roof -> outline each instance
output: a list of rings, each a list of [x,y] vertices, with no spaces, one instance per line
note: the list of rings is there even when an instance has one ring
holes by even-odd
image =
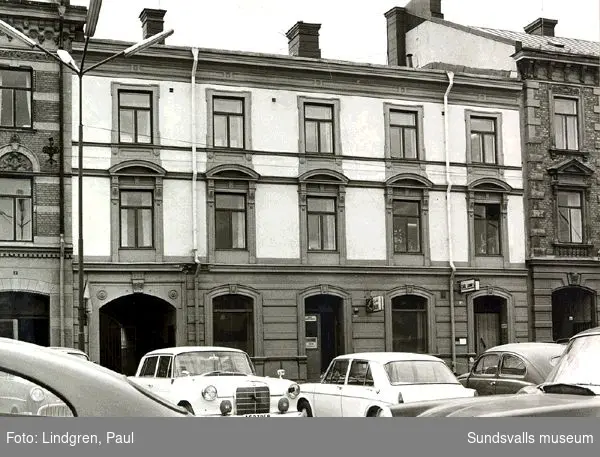
[[[243,351],[238,349],[225,347],[209,346],[180,346],[176,347],[171,347],[158,349],[148,352],[145,356],[151,355],[162,354],[168,353],[176,355],[188,352],[203,352],[220,351],[235,352],[246,353]]]
[[[525,342],[521,343],[511,343],[497,346],[487,349],[484,353],[495,352],[511,352],[522,355],[526,358],[535,358],[544,355],[548,356],[559,355],[564,351],[565,347],[564,345],[558,343],[536,342]]]
[[[600,325],[599,327],[591,328],[583,331],[573,336],[572,338],[575,338],[585,336],[596,335],[600,335]]]
[[[443,362],[442,360],[432,355],[415,353],[401,352],[364,352],[362,353],[355,353],[338,356],[337,359],[362,359],[384,363],[395,361],[430,361]]]

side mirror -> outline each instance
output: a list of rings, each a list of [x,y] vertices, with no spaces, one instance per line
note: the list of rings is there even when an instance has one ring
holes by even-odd
[[[182,376],[190,376],[190,375],[189,371],[185,370],[182,370],[181,373]]]
[[[277,374],[281,380],[285,375],[285,370],[283,369],[278,369],[277,372]]]

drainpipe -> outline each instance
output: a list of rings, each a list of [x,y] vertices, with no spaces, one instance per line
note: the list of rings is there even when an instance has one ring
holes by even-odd
[[[198,254],[198,239],[197,216],[197,155],[196,132],[196,73],[198,61],[198,48],[192,48],[191,51],[194,59],[191,77],[191,137],[192,151],[192,209],[193,251],[193,255],[196,266],[196,271],[194,277],[194,298],[195,320],[195,332],[196,344],[199,344],[200,327],[199,326],[199,309],[198,296],[197,277],[199,273],[200,265]]]
[[[448,242],[448,253],[449,265],[451,269],[449,280],[450,314],[451,326],[451,340],[452,362],[452,370],[456,373],[456,331],[455,320],[454,297],[454,287],[456,268],[453,259],[453,244],[451,214],[451,195],[452,183],[450,173],[450,158],[448,142],[449,132],[448,96],[453,86],[454,78],[454,73],[449,71],[447,73],[449,84],[444,95],[444,146],[446,162],[446,182],[447,186],[446,195],[447,224]]]
[[[60,327],[60,346],[65,346],[65,285],[64,281],[65,255],[65,223],[64,216],[65,212],[64,177],[64,146],[65,142],[64,133],[64,69],[63,65],[59,65],[59,133],[60,139],[58,143],[59,149],[59,156],[58,160],[59,170],[59,223],[60,245],[59,268],[59,305]],[[64,29],[64,20],[65,6],[59,5],[58,9],[60,18],[59,41],[59,48],[63,49],[64,43],[63,37]]]

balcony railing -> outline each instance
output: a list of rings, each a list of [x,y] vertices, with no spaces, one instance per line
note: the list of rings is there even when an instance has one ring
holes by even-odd
[[[589,257],[593,256],[593,244],[568,243],[554,243],[554,255],[561,257]]]

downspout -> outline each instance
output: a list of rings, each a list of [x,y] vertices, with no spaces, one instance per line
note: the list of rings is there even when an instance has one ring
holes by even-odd
[[[451,269],[449,280],[450,322],[451,320],[451,342],[452,364],[452,371],[456,373],[456,332],[455,319],[454,296],[454,287],[456,268],[453,258],[453,244],[451,214],[451,195],[452,183],[450,173],[450,158],[448,142],[449,132],[448,96],[453,86],[454,78],[454,73],[448,70],[447,75],[449,80],[449,84],[444,95],[444,145],[446,164],[446,182],[447,186],[446,195],[447,226],[448,240],[448,253],[449,265]]]
[[[194,275],[194,293],[195,327],[195,336],[196,344],[199,344],[200,328],[197,277],[199,273],[200,265],[198,254],[198,238],[197,215],[197,176],[198,172],[197,167],[196,113],[196,73],[198,62],[198,48],[192,48],[191,51],[194,59],[191,77],[191,134],[192,156],[192,221],[193,255],[196,266],[196,271]]]
[[[65,213],[64,176],[64,146],[65,142],[64,133],[64,69],[63,65],[59,65],[59,134],[60,138],[59,143],[59,156],[58,160],[59,170],[59,228],[60,244],[59,267],[59,296],[60,330],[60,346],[65,347],[65,289],[64,276],[65,260],[65,224],[64,217]],[[59,8],[60,23],[59,48],[62,49],[64,44],[63,36],[64,30],[64,17],[65,7]]]

